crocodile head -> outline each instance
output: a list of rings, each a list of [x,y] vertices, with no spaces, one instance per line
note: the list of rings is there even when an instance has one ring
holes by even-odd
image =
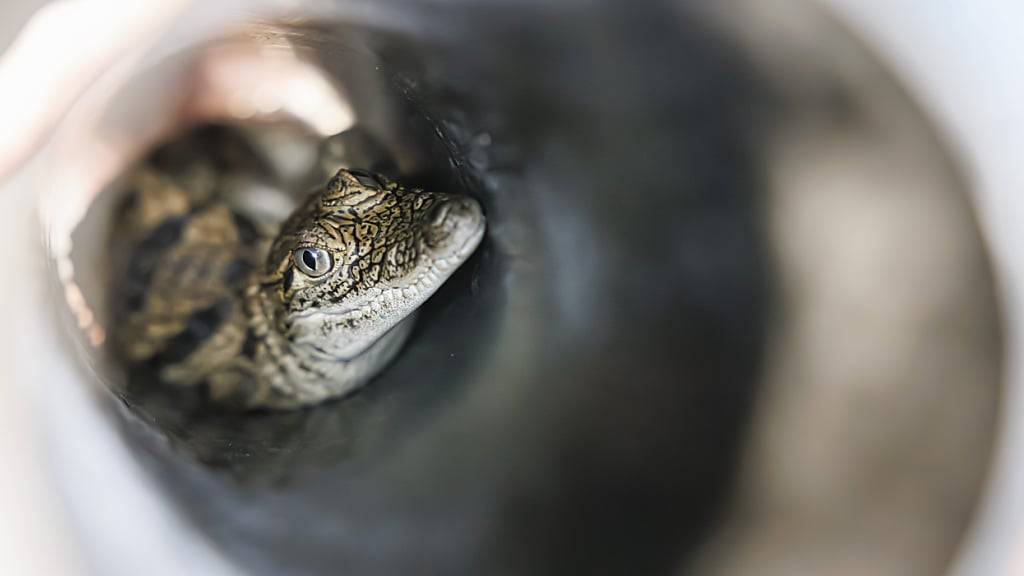
[[[483,237],[485,222],[479,203],[467,197],[405,189],[383,177],[358,170],[340,170],[320,192],[311,195],[284,224],[269,253],[262,285],[263,298],[273,309],[270,316],[278,331],[303,355],[323,361],[355,359],[383,339],[399,337],[395,328],[414,313],[474,251]]]

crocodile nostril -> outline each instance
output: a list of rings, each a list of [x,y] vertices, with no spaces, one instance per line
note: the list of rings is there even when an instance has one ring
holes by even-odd
[[[431,224],[434,226],[440,226],[443,224],[449,213],[451,205],[451,201],[444,201],[433,209],[431,216]]]

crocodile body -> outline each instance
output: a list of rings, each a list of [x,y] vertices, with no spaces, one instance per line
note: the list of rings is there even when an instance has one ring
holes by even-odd
[[[206,385],[213,401],[241,408],[293,408],[344,395],[369,381],[396,355],[408,335],[418,307],[472,254],[484,235],[484,220],[479,204],[468,197],[409,190],[376,174],[342,169],[324,186],[308,196],[276,231],[260,227],[214,195],[198,195],[159,171],[144,168],[135,176],[130,200],[119,215],[116,239],[125,249],[115,285],[114,350],[126,363],[152,367],[164,383],[183,386]]]

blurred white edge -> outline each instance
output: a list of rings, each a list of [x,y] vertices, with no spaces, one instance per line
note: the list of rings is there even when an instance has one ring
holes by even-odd
[[[71,87],[83,89],[44,147],[4,185],[13,208],[0,216],[16,220],[0,231],[14,238],[6,245],[19,246],[37,245],[29,235],[45,236],[47,257],[63,286],[45,286],[45,274],[25,275],[32,281],[5,287],[0,306],[11,306],[16,325],[25,327],[10,344],[13,356],[10,381],[22,396],[10,401],[28,405],[33,412],[22,427],[35,427],[44,444],[42,470],[26,471],[11,483],[13,488],[28,479],[44,485],[54,483],[60,496],[58,510],[30,502],[17,505],[23,517],[34,516],[37,540],[21,539],[35,546],[5,554],[0,525],[0,563],[8,556],[14,559],[5,569],[14,573],[107,574],[177,574],[232,575],[241,572],[176,510],[148,472],[144,470],[117,430],[108,425],[109,399],[98,395],[96,386],[82,386],[82,379],[89,376],[71,355],[39,353],[62,341],[58,317],[41,323],[38,312],[49,308],[46,298],[53,290],[76,291],[70,257],[70,236],[98,187],[93,185],[124,166],[126,149],[141,148],[161,134],[173,119],[151,119],[110,142],[73,134],[65,138],[60,128],[71,119],[92,121],[135,72],[145,69],[188,47],[228,34],[281,12],[306,7],[301,14],[313,18],[321,6],[289,0],[228,0],[212,5],[176,0],[160,6],[160,17],[146,18],[147,30],[132,30],[128,49],[114,55],[97,78]],[[337,132],[351,124],[351,114],[342,101],[326,102],[328,88],[319,84],[301,67],[293,67],[291,78],[306,96],[318,96],[316,109],[332,115],[296,118],[321,131]],[[13,269],[32,268],[42,255],[29,251],[15,255]],[[32,212],[35,203],[42,231],[17,217]],[[103,0],[94,4],[111,7],[129,1]],[[40,521],[35,512],[46,508],[47,518]],[[80,10],[85,1],[68,2]],[[174,92],[173,86],[161,85],[165,92]],[[77,314],[80,327],[85,318]],[[286,111],[290,102],[280,104]]]
[[[1004,316],[1006,361],[1004,391],[992,466],[979,509],[950,572],[953,576],[1024,575],[1024,379],[1021,328],[1024,323],[1024,114],[1024,37],[1019,28],[1024,19],[1024,3],[1017,0],[992,0],[969,2],[917,2],[910,0],[817,0],[828,7],[886,63],[925,110],[956,157],[973,193],[980,222],[993,257]]]
[[[36,250],[16,250],[8,261],[13,271],[28,270],[3,286],[0,302],[16,331],[7,330],[1,347],[11,357],[4,362],[6,387],[0,388],[0,407],[18,418],[3,421],[3,432],[15,433],[22,440],[13,447],[15,469],[0,478],[0,504],[16,521],[0,524],[0,560],[4,574],[167,574],[232,575],[242,573],[204,538],[172,505],[125,444],[125,440],[109,422],[109,399],[100,397],[95,386],[82,386],[85,373],[72,355],[51,353],[67,340],[60,333],[60,315],[40,315],[39,311],[51,309],[53,289],[41,265],[52,255]],[[190,0],[163,3],[164,16],[147,22],[147,30],[133,30],[129,46],[119,45],[123,52],[97,56],[96,66],[100,76],[61,88],[74,92],[116,89],[124,74],[144,58],[155,60],[209,36],[245,15],[255,14],[254,3],[222,2],[215,7],[189,11],[183,20],[172,7],[186,7]],[[7,209],[0,212],[0,236],[8,246],[38,246],[48,227],[59,227],[46,247],[64,253],[71,248],[60,233],[79,210],[71,197],[63,204],[44,206],[47,189],[60,181],[60,167],[53,164],[54,137],[50,139],[0,189]],[[86,12],[97,6],[130,9],[132,2],[105,1],[93,4],[76,0],[60,7]],[[51,22],[69,14],[43,10]],[[24,218],[38,213],[42,221]],[[143,9],[155,7],[145,1]]]

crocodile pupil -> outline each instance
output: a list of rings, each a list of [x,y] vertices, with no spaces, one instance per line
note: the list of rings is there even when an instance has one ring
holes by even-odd
[[[317,260],[312,251],[308,250],[304,250],[302,256],[303,262],[310,270],[314,272],[318,272],[317,267]]]

